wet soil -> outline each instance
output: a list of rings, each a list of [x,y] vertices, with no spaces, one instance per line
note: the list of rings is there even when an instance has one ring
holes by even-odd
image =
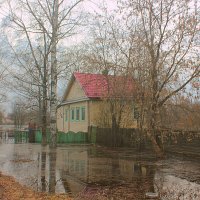
[[[70,198],[65,194],[57,194],[51,195],[46,193],[42,193],[36,192],[27,187],[20,184],[12,177],[10,176],[6,176],[1,173],[0,174],[0,199],[3,200],[59,200],[73,200]]]
[[[75,197],[75,200],[112,200],[110,199],[117,200],[144,200],[146,199],[145,196],[142,191],[144,188],[145,183],[147,188],[148,188],[148,182],[147,180],[146,184],[144,180],[143,185],[127,184],[122,185],[102,186],[94,186],[86,188],[80,193]]]
[[[27,187],[22,185],[16,181],[13,177],[4,175],[0,172],[0,199],[3,200],[74,200],[108,200],[112,199],[119,200],[124,199],[141,200],[145,199],[138,190],[140,190],[140,188],[136,188],[135,186],[126,185],[122,185],[104,186],[105,187],[99,186],[93,186],[89,188],[86,188],[81,192],[74,198],[69,197],[67,194],[51,194],[39,192],[36,192],[30,188]]]
[[[199,146],[185,145],[169,145],[171,146],[166,147],[165,151],[171,155],[175,155],[179,157],[182,157],[192,159],[200,160],[200,148]]]

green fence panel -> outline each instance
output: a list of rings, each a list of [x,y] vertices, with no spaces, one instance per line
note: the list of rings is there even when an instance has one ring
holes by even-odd
[[[28,141],[28,131],[15,131],[14,136],[14,142],[17,143],[27,143]]]
[[[65,136],[65,143],[69,143],[69,135],[68,132]]]
[[[66,134],[62,132],[58,132],[57,135],[57,142],[60,143],[65,143],[65,139],[66,135],[65,137]]]
[[[82,138],[85,143],[87,142],[87,133],[82,133]]]
[[[68,133],[60,132],[57,133],[57,143],[86,143],[87,141],[87,133],[83,132],[79,132],[75,133],[76,132],[69,131]],[[15,143],[19,143],[28,142],[29,138],[29,132],[27,131],[16,131],[14,136],[15,140]],[[41,130],[36,130],[35,133],[35,143],[41,143],[42,141],[42,134]],[[50,140],[50,133],[48,129],[47,134],[47,142],[51,141]]]
[[[64,143],[67,143],[68,139],[67,141],[68,137],[68,134],[64,134]]]
[[[42,141],[42,131],[40,130],[36,130],[35,133],[35,142],[37,143],[41,143]],[[49,130],[47,130],[46,135],[47,139],[47,143],[49,143],[50,139],[50,134]]]
[[[61,133],[61,139],[60,143],[65,143],[66,141],[66,134],[65,133]]]
[[[35,142],[37,143],[41,143],[42,139],[42,135],[40,130],[36,130],[35,133]]]
[[[80,134],[76,133],[74,135],[74,143],[79,143],[79,135]]]
[[[79,140],[81,143],[85,143],[84,138],[84,133],[80,132],[79,135]]]
[[[77,142],[80,143],[85,143],[86,142],[84,137],[85,133],[81,132],[78,132],[77,135]]]
[[[67,143],[73,143],[73,132],[69,132],[67,133],[68,135],[68,139]]]

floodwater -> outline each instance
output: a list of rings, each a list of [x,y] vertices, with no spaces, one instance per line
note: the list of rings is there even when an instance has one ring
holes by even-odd
[[[174,200],[178,199],[187,200],[200,200],[200,160],[192,160],[181,158],[171,156],[163,160],[157,160],[151,152],[138,153],[133,149],[115,149],[83,145],[65,145],[57,147],[56,151],[50,151],[48,147],[42,147],[38,144],[6,144],[0,143],[0,172],[13,176],[21,183],[30,187],[37,191],[44,191],[52,193],[67,193],[76,199],[98,199],[99,195],[107,199],[144,199],[146,192],[156,192],[160,195],[159,199],[168,200]]]

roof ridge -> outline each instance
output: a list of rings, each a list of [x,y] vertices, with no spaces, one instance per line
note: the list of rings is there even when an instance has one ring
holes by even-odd
[[[74,72],[74,74],[85,74],[98,75],[97,73],[93,73],[85,72]],[[101,75],[100,73],[99,75]]]
[[[79,74],[92,75],[97,75],[107,77],[105,76],[110,77],[130,77],[130,75],[124,75],[120,74],[122,75],[107,74],[96,73],[82,72],[73,72],[73,74]]]
[[[119,88],[119,91],[123,91],[122,90],[126,93],[127,91],[131,92],[132,86],[130,87],[132,84],[127,76],[128,79],[125,78],[126,83],[122,83],[121,82],[123,77],[126,77],[124,76],[107,75],[103,74],[96,74],[86,73],[74,72],[74,76],[77,81],[87,97],[91,98],[104,97],[105,95],[109,95],[107,93],[113,94],[117,92],[118,94],[117,89],[114,93],[115,88],[117,87],[119,80],[122,85],[123,88]],[[109,88],[113,89],[112,93]]]

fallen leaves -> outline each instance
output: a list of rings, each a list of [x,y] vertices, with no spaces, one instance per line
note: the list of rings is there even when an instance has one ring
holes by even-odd
[[[5,200],[73,200],[65,194],[58,194],[50,195],[46,193],[42,193],[36,192],[25,186],[23,186],[16,181],[13,177],[2,175],[4,174],[0,173],[0,199]]]

